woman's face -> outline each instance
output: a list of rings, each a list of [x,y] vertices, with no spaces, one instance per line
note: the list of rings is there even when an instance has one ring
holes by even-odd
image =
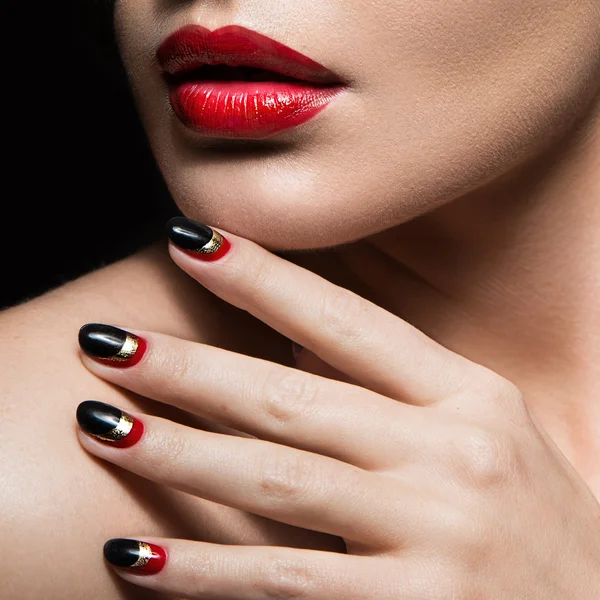
[[[153,151],[176,202],[188,217],[229,230],[274,249],[318,248],[352,241],[397,225],[487,183],[543,149],[588,105],[600,85],[600,6],[597,0],[239,0],[206,1],[180,0],[117,0],[116,22],[120,48]],[[335,73],[346,86],[314,118],[266,139],[248,141],[210,136],[187,128],[174,113],[169,101],[168,87],[155,54],[166,37],[192,23],[213,30],[234,24],[256,31],[300,52]]]

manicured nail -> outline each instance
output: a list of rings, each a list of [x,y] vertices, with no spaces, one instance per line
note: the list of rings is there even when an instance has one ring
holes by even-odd
[[[147,348],[146,341],[138,336],[112,326],[101,324],[94,323],[84,325],[79,331],[79,343],[82,350],[89,356],[110,366],[122,368],[134,366],[140,362]]]
[[[167,557],[166,552],[162,547],[145,542],[130,539],[116,538],[106,542],[103,550],[105,559],[112,565],[121,568],[129,569],[136,573],[148,575],[159,573],[164,568]]]
[[[108,404],[96,401],[84,401],[77,408],[76,417],[79,425],[84,432],[102,441],[119,448],[131,447],[141,439],[144,431],[143,423],[125,412]]]
[[[229,250],[231,246],[229,242],[223,235],[207,226],[183,217],[176,217],[169,220],[167,224],[167,231],[169,238],[174,245],[184,250],[189,254],[204,261],[214,261],[223,257]]]

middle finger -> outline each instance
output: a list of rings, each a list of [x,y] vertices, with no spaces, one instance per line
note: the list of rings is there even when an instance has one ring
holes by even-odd
[[[176,406],[210,420],[257,437],[332,457],[369,470],[385,468],[423,443],[427,426],[423,419],[430,416],[422,408],[406,405],[353,384],[342,382],[222,349],[149,332],[136,332],[134,336],[143,341],[139,346],[145,348],[143,356],[128,368],[121,368],[124,362],[84,358],[86,366],[100,377],[143,396]],[[83,349],[91,354],[92,347],[89,341],[110,335],[114,340],[125,339],[133,334],[106,325],[90,324],[83,327],[80,340]]]

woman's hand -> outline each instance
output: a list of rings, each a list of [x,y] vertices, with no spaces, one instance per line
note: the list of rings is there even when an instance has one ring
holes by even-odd
[[[149,398],[168,403],[249,435],[244,437],[204,432],[143,414],[126,414],[100,403],[83,403],[78,410],[79,423],[90,435],[80,432],[80,442],[91,453],[147,478],[213,501],[285,523],[344,538],[348,554],[279,547],[232,546],[145,537],[143,532],[123,532],[144,543],[116,539],[106,544],[105,554],[123,578],[138,585],[189,598],[348,600],[516,600],[596,600],[600,589],[600,507],[588,488],[532,418],[516,386],[493,372],[447,350],[405,322],[368,301],[266,251],[250,241],[228,234],[224,243],[208,229],[179,219],[171,238],[189,251],[171,247],[174,262],[216,295],[245,310],[304,347],[347,376],[349,381],[335,380],[216,348],[147,332],[125,333],[97,326],[85,326],[80,337],[86,366],[100,377]]]

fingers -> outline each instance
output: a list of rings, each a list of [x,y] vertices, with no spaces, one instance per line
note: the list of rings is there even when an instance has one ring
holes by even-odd
[[[273,363],[202,344],[192,343],[168,336],[141,332],[136,335],[111,327],[97,324],[84,326],[80,338],[84,350],[95,355],[95,360],[84,358],[88,368],[103,378],[138,394],[195,413],[203,418],[261,438],[332,457],[369,470],[386,468],[391,458],[398,464],[398,456],[408,456],[412,449],[422,444],[430,417],[420,409],[400,403],[355,385],[334,380]],[[108,337],[132,348],[137,344],[138,351],[131,366],[131,359],[114,361],[97,355],[108,355],[101,347],[101,340]],[[116,341],[110,348],[110,352],[118,354],[120,346]],[[131,368],[121,368],[129,363]]]
[[[209,600],[264,600],[302,598],[308,600],[374,600],[383,596],[376,594],[388,586],[390,592],[400,578],[400,569],[396,566],[395,582],[383,576],[383,568],[376,559],[317,551],[279,547],[228,546],[172,539],[151,538],[143,541],[124,539],[111,540],[105,545],[104,554],[107,561],[122,578],[130,582],[171,596]],[[402,599],[401,586],[395,586],[395,598]],[[150,561],[140,566],[128,566],[145,561],[145,556],[151,556]],[[163,553],[165,557],[164,563],[158,560]],[[381,583],[387,579],[387,586]]]
[[[270,326],[314,353],[326,362],[370,389],[404,402],[423,405],[438,401],[461,389],[473,363],[441,346],[404,321],[354,293],[331,283],[319,276],[271,253],[252,242],[229,233],[221,234],[207,227],[178,217],[169,223],[172,259],[183,269],[202,284],[224,300],[249,312]],[[215,246],[215,236],[228,242],[212,254],[204,253]]]
[[[410,520],[407,515],[413,504],[414,490],[405,492],[406,500],[397,501],[403,494],[404,484],[397,480],[380,476],[336,460],[264,441],[199,431],[162,419],[134,413],[128,414],[117,408],[99,402],[87,401],[78,407],[79,439],[85,448],[97,456],[148,479],[209,500],[287,524],[354,540],[375,548],[386,548],[402,537],[409,528]]]

